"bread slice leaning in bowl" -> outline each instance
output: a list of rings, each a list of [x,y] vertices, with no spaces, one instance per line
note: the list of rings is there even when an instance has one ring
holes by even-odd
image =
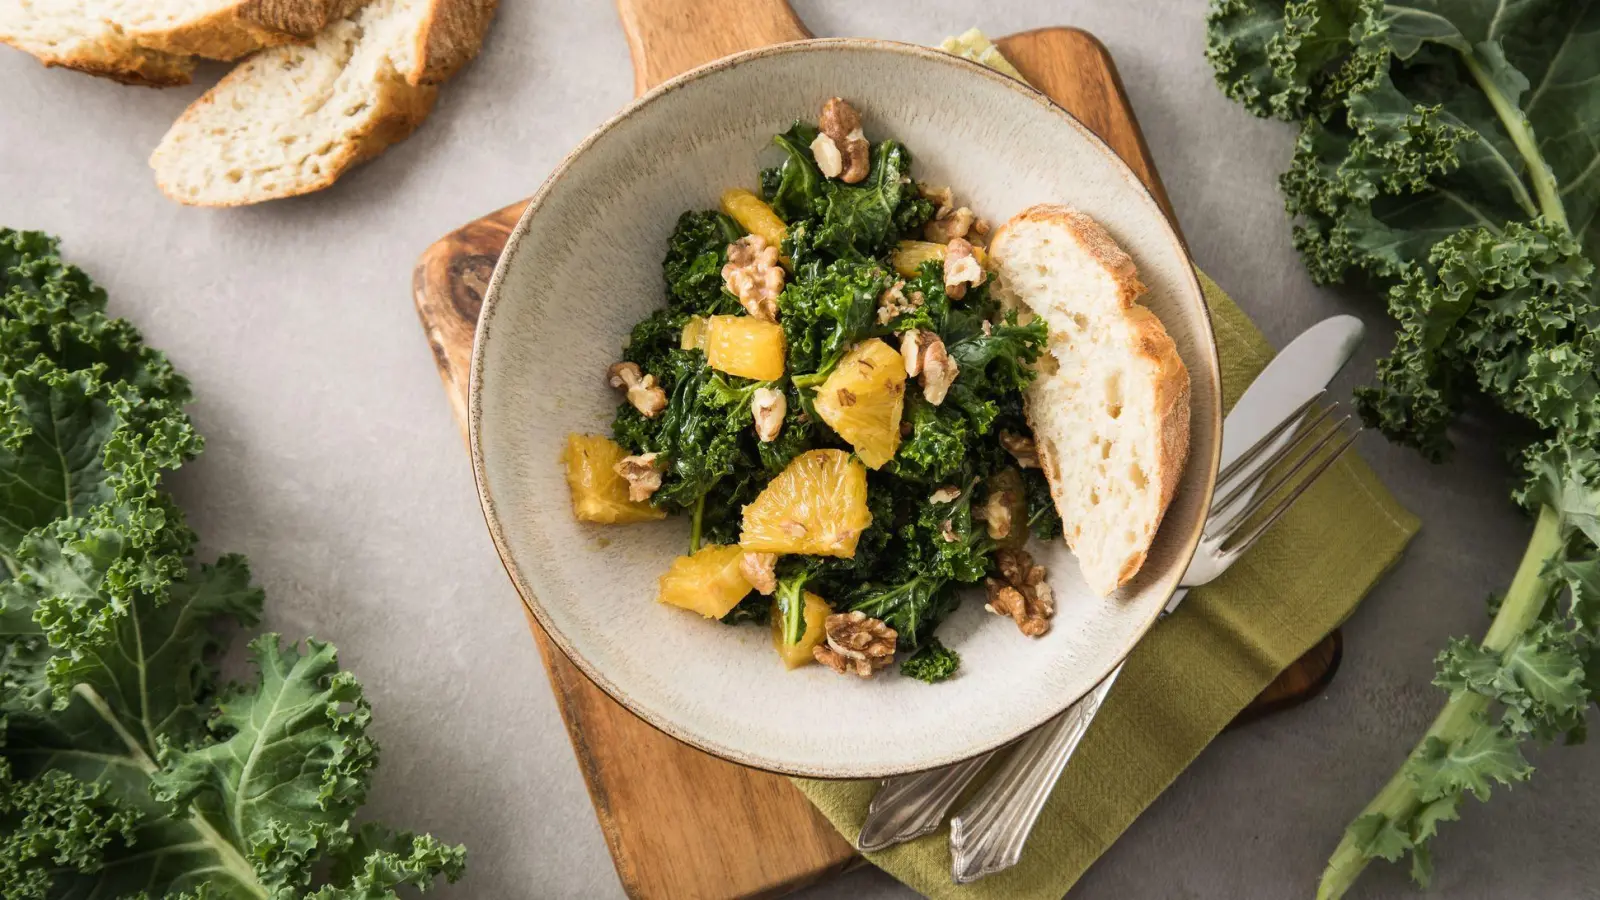
[[[310,38],[330,23],[353,13],[367,0],[9,0],[0,3],[0,40],[31,54],[49,66],[63,66],[133,84],[165,86],[189,83],[196,57],[231,61],[261,48]]]
[[[989,251],[998,297],[1043,319],[1049,331],[1048,355],[1041,359],[1040,373],[1025,395],[1026,411],[1066,538],[1091,589],[1104,596],[1130,580],[1142,566],[1188,458],[1190,379],[1174,343],[1157,317],[1136,301],[1145,291],[1130,256],[1089,216],[1064,206],[1039,204],[1015,216],[994,235]]]
[[[184,112],[149,159],[162,192],[182,204],[219,207],[243,205],[316,191],[333,183],[344,172],[408,136],[427,117],[441,84],[476,54],[496,5],[495,0],[374,0],[355,15],[332,24],[308,44],[277,46],[247,59]]]

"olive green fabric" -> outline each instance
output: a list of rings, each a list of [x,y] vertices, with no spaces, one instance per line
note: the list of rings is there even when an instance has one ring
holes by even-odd
[[[1284,669],[1341,623],[1400,555],[1419,526],[1416,518],[1398,504],[1363,461],[1349,452],[1316,482],[1250,553],[1213,584],[1194,590],[1176,613],[1158,625],[1140,642],[1043,812],[1019,865],[971,885],[957,886],[951,881],[947,830],[868,856],[869,860],[918,891],[933,898],[1059,898],[1226,725]],[[1265,338],[1222,290],[1202,274],[1201,279],[1212,314],[1222,367],[1224,408],[1228,410],[1274,354]],[[836,782],[795,779],[797,785],[848,840],[855,840],[877,781]]]

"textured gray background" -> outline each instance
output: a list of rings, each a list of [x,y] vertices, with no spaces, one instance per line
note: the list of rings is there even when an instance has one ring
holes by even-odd
[[[618,884],[520,609],[483,530],[464,453],[409,300],[410,269],[420,250],[447,229],[531,192],[569,148],[631,97],[632,71],[614,10],[606,0],[506,0],[482,57],[444,91],[437,112],[417,135],[321,195],[230,212],[179,208],[158,194],[144,160],[169,124],[221,69],[202,73],[201,84],[160,92],[40,68],[24,55],[0,49],[0,223],[62,234],[69,255],[109,289],[114,312],[131,318],[197,385],[193,413],[210,449],[174,479],[209,552],[244,551],[268,594],[268,627],[331,639],[368,686],[385,755],[370,811],[471,847],[468,879],[439,897],[619,897]],[[1430,661],[1448,635],[1482,632],[1484,596],[1507,582],[1530,526],[1507,502],[1506,476],[1491,440],[1477,439],[1450,466],[1432,467],[1370,435],[1360,449],[1425,526],[1406,559],[1349,622],[1343,671],[1322,700],[1220,738],[1080,882],[1073,898],[1279,898],[1309,895],[1340,829],[1395,768],[1439,706]],[[1111,48],[1199,264],[1231,292],[1277,345],[1333,312],[1354,312],[1372,325],[1368,347],[1340,389],[1364,379],[1390,338],[1375,301],[1312,286],[1294,255],[1273,179],[1287,161],[1293,129],[1253,119],[1221,96],[1202,57],[1204,2],[1018,2],[897,4],[802,0],[798,12],[818,35],[869,35],[929,43],[978,23],[993,35],[1060,23],[1090,28]],[[1438,842],[1436,896],[1471,898],[1600,898],[1600,858],[1593,850],[1600,809],[1600,748],[1540,752],[1535,780],[1466,813]],[[881,873],[863,870],[813,889],[810,896],[890,897],[908,893]],[[1399,868],[1375,867],[1354,894],[1365,898],[1414,896]]]

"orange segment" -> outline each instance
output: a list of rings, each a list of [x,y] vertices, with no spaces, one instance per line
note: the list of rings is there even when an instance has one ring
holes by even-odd
[[[783,330],[778,324],[746,316],[713,316],[707,321],[705,343],[708,363],[712,368],[737,376],[763,381],[775,381],[784,375],[785,347]]]
[[[727,614],[753,589],[740,570],[740,562],[746,551],[738,546],[708,545],[691,555],[677,557],[668,571],[659,578],[658,602],[694,611],[708,618],[719,618]]]
[[[868,467],[878,469],[893,458],[901,438],[900,427],[904,404],[906,376],[902,355],[879,339],[875,338],[857,344],[848,352],[818,390],[814,406],[820,417],[853,447]]]
[[[629,501],[627,481],[612,468],[627,455],[623,448],[601,435],[569,434],[562,457],[570,490],[575,517],[582,521],[610,524],[622,524],[664,519],[667,513],[644,502]]]
[[[783,615],[777,600],[773,601],[771,615],[773,645],[788,670],[794,669],[815,661],[811,650],[825,639],[825,620],[832,610],[823,598],[811,592],[805,592],[803,613],[805,629],[800,641],[792,646],[783,642]]]
[[[843,450],[811,450],[795,458],[743,511],[741,544],[745,549],[767,552],[853,557],[859,537],[873,520],[866,501],[866,468]]]

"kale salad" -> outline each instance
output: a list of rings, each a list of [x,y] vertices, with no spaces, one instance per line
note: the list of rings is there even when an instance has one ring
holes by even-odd
[[[1034,637],[1047,631],[1054,604],[1042,570],[1022,548],[1030,535],[1050,540],[1061,532],[1024,415],[1022,395],[1047,340],[1043,321],[1022,322],[991,295],[982,243],[990,227],[943,189],[913,180],[911,151],[893,139],[868,142],[857,111],[833,97],[815,125],[801,120],[773,139],[782,161],[756,172],[760,192],[731,187],[715,209],[686,211],[676,221],[663,264],[666,304],[638,323],[607,380],[624,395],[609,436],[572,434],[563,457],[577,518],[616,525],[679,515],[689,519],[689,546],[661,578],[659,600],[726,623],[770,626],[778,656],[791,668],[815,662],[867,678],[901,658],[901,673],[933,683],[955,673],[960,657],[935,637],[935,630],[960,602],[963,586],[985,582],[989,608]]]

